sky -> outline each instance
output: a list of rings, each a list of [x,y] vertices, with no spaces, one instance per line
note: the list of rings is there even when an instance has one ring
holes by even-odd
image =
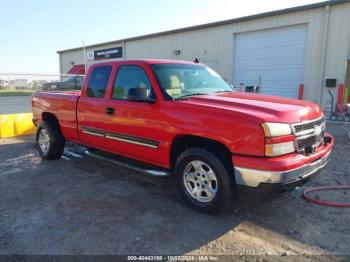
[[[242,1],[226,0],[97,0],[0,0],[0,74],[11,73],[18,73],[57,74],[59,70],[59,66],[57,50],[72,48],[82,46],[83,41],[87,45],[164,31],[179,28],[234,18],[291,7],[320,2],[322,0],[246,0]]]

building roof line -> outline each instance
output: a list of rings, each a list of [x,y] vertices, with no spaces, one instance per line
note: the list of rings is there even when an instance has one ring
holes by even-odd
[[[123,42],[143,39],[160,36],[184,32],[212,27],[224,25],[262,18],[279,15],[309,10],[327,6],[329,5],[331,6],[350,2],[350,0],[332,0],[328,1],[325,1],[312,4],[294,7],[278,10],[261,13],[252,15],[214,22],[198,25],[165,31],[150,34],[127,38],[111,41],[95,44],[85,46],[85,48],[89,48],[96,47],[113,44],[119,44]],[[82,50],[84,47],[76,47],[57,51],[57,53],[61,53],[71,51],[75,51]]]

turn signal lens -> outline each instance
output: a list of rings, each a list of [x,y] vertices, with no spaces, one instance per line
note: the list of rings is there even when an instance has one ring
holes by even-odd
[[[295,149],[293,141],[288,141],[290,142],[286,142],[274,144],[266,144],[265,147],[265,155],[268,156],[278,156],[283,155],[294,152],[295,150]]]
[[[266,137],[274,137],[288,135],[292,134],[291,126],[289,124],[277,123],[263,123],[262,126],[264,133]]]

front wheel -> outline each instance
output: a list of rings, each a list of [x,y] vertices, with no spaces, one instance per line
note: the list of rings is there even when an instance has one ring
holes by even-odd
[[[61,158],[64,149],[65,141],[60,131],[59,125],[51,121],[43,121],[39,126],[37,130],[36,138],[36,142],[39,153],[42,158],[50,160],[57,159]]]
[[[233,184],[232,185],[230,174],[232,173],[223,160],[215,155],[211,152],[205,149],[199,148],[190,148],[181,153],[176,162],[175,168],[174,172],[177,186],[180,193],[186,202],[192,207],[202,212],[213,214],[222,212],[230,207],[232,190]]]

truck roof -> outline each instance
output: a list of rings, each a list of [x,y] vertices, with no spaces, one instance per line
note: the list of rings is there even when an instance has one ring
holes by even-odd
[[[192,61],[178,60],[159,59],[135,59],[131,60],[126,60],[114,61],[106,62],[96,63],[96,65],[101,64],[126,64],[131,63],[140,64],[144,63],[145,64],[199,64],[201,63],[196,63]]]

